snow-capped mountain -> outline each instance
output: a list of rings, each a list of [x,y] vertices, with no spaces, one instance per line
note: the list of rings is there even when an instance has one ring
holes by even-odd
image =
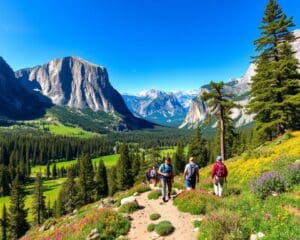
[[[135,95],[123,94],[123,97],[128,107],[134,115],[162,125],[171,126],[178,126],[183,120],[186,115],[188,110],[189,102],[196,96],[194,92],[193,93],[175,92],[168,92],[152,89],[148,90],[142,91]]]

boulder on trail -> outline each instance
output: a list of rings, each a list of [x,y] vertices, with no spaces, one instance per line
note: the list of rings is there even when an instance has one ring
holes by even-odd
[[[129,203],[137,202],[137,200],[135,196],[129,196],[131,197],[123,198],[121,201],[121,206]]]

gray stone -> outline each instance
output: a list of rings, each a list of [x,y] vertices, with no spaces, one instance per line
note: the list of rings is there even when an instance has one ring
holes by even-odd
[[[121,206],[128,203],[137,202],[136,197],[132,196],[126,198],[123,198],[121,201]]]

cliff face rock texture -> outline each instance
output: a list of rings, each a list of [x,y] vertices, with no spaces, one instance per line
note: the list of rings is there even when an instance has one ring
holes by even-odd
[[[117,112],[125,115],[130,114],[121,96],[110,84],[107,71],[104,67],[93,64],[76,57],[64,57],[66,58],[55,59],[44,65],[27,69],[23,69],[16,72],[16,77],[19,79],[23,86],[32,91],[39,91],[44,95],[50,98],[55,105],[64,106],[81,109],[84,108],[89,108],[95,111],[100,110],[109,113]]]

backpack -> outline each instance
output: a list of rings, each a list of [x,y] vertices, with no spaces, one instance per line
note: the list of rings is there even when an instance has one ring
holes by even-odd
[[[198,170],[198,166],[195,164],[189,164],[187,170],[186,178],[189,179],[195,178],[196,176],[196,171]]]
[[[218,168],[216,172],[216,176],[219,177],[225,177],[226,173],[225,166],[224,164],[218,164]]]

